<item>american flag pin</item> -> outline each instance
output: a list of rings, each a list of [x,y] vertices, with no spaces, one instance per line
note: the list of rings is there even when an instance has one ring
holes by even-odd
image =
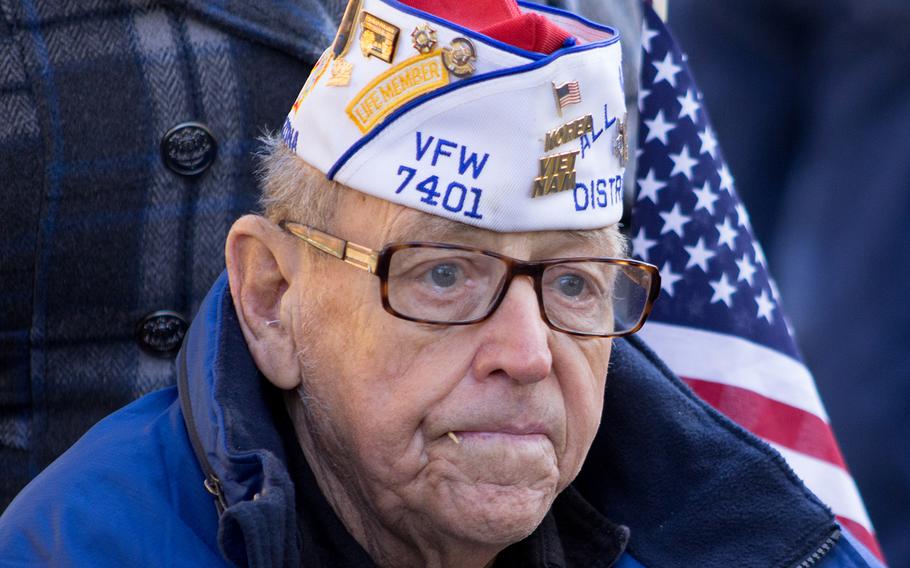
[[[558,110],[562,115],[562,109],[570,104],[576,104],[582,102],[581,93],[578,81],[569,81],[558,86],[555,81],[552,83]]]

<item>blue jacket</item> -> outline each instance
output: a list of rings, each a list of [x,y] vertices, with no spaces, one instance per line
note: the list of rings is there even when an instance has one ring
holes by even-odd
[[[313,552],[299,549],[293,489],[279,433],[269,417],[264,384],[247,349],[232,304],[226,277],[222,275],[203,303],[178,360],[178,386],[149,394],[99,423],[28,486],[0,518],[0,565],[42,564],[100,566],[249,564],[255,566],[297,566]],[[601,427],[575,486],[598,511],[631,529],[629,546],[617,565],[623,568],[684,566],[803,567],[838,568],[876,566],[837,526],[831,512],[809,492],[775,451],[701,402],[636,338],[615,341]]]

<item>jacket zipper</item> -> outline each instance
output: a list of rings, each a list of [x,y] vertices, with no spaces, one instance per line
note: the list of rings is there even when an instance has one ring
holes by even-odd
[[[796,566],[796,568],[811,568],[818,565],[836,545],[841,536],[841,532],[839,529],[835,528],[816,550],[808,557]]]
[[[219,515],[223,514],[227,507],[227,502],[220,481],[205,456],[201,442],[198,437],[190,403],[187,378],[186,356],[185,349],[181,349],[178,356],[179,361],[178,376],[178,393],[180,400],[181,408],[190,441],[195,455],[205,475],[203,485],[206,491],[212,495]]]

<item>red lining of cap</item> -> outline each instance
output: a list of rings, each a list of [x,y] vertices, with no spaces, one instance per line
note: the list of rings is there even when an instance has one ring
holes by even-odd
[[[534,13],[522,13],[515,0],[401,0],[407,5],[460,25],[512,46],[534,52],[549,54],[562,47],[572,35],[542,15]]]

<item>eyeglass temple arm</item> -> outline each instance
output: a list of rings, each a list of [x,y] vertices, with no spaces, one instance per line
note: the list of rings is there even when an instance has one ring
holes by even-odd
[[[371,249],[333,236],[308,226],[291,222],[284,222],[283,227],[296,236],[316,248],[361,269],[365,270],[371,273],[375,273],[378,261],[378,253]]]

